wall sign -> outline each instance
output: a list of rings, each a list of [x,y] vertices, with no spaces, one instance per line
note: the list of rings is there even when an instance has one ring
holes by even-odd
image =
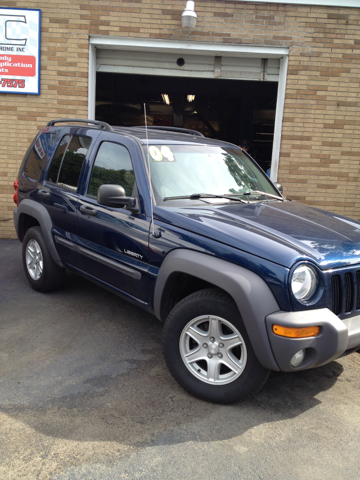
[[[40,44],[41,22],[41,10],[0,8],[0,93],[31,94],[40,95]]]

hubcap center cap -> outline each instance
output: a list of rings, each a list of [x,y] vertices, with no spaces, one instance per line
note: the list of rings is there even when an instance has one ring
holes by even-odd
[[[219,349],[218,344],[214,343],[211,343],[209,346],[209,352],[214,355],[216,355],[218,353]]]

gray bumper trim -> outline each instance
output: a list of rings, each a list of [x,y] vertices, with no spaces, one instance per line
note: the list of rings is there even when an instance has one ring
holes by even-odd
[[[276,312],[266,317],[266,325],[272,350],[277,363],[282,371],[291,371],[307,369],[328,363],[338,358],[347,350],[360,346],[360,316],[353,317],[344,321],[340,319],[328,309],[324,308],[315,310],[296,312]],[[290,338],[278,336],[273,333],[272,328],[273,324],[277,324],[288,327],[295,327],[320,326],[321,330],[319,335],[315,337],[301,338]],[[290,361],[293,355],[301,349],[305,349],[306,353],[305,358],[301,365],[296,368],[291,367]]]
[[[346,326],[348,330],[348,342],[346,350],[352,349],[358,347],[360,347],[360,315],[357,316],[342,320],[343,322]]]

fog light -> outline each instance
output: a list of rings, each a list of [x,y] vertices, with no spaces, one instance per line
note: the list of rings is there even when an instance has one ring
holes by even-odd
[[[292,358],[290,362],[291,366],[294,367],[298,367],[303,361],[305,357],[305,350],[303,349],[299,351],[298,351]]]

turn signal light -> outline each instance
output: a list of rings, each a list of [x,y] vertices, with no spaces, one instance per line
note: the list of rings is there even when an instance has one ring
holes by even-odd
[[[320,332],[320,327],[316,326],[297,328],[291,328],[278,325],[273,325],[272,329],[275,334],[280,336],[294,338],[304,338],[308,337],[317,336]]]

